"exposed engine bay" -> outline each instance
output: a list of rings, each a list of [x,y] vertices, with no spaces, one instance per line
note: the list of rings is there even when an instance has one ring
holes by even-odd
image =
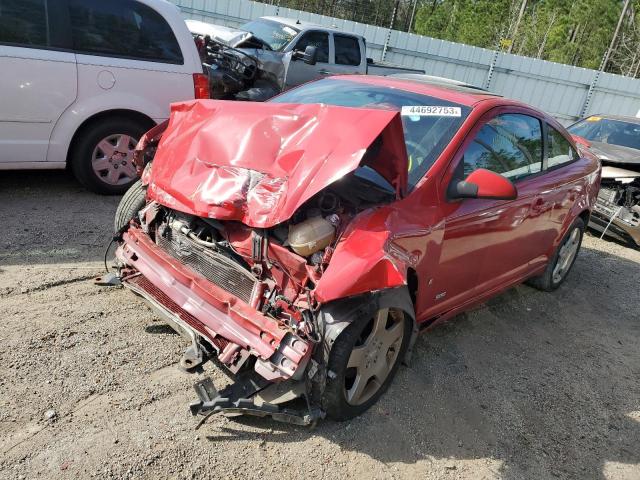
[[[229,100],[258,101],[265,101],[281,92],[284,88],[287,62],[282,53],[273,51],[256,37],[248,35],[246,39],[233,47],[207,36],[196,36],[195,40],[203,63],[203,68],[209,79],[210,97],[214,99]]]
[[[602,227],[605,220],[606,233],[622,241],[640,245],[640,174],[635,178],[607,178],[605,167],[598,197],[593,213],[595,217],[600,217],[602,221],[597,221],[595,226],[598,230],[605,231]]]
[[[240,48],[234,48],[207,37],[196,40],[202,43],[201,54],[203,61],[203,68],[209,79],[210,98],[229,100],[264,101],[279,93],[283,89],[284,69],[280,58],[267,50],[263,50],[261,45],[256,45],[257,40],[252,37]]]
[[[228,292],[232,293],[264,314],[281,322],[294,333],[305,339],[314,340],[316,334],[312,316],[313,303],[308,296],[330,262],[334,247],[350,220],[361,211],[394,200],[393,194],[360,177],[357,171],[350,174],[341,181],[321,191],[305,203],[290,220],[267,229],[250,228],[239,222],[218,220],[190,215],[151,203],[141,213],[141,227],[165,251]]]
[[[243,379],[219,394],[209,381],[199,382],[195,387],[201,400],[191,406],[193,414],[236,411],[261,416],[270,414],[273,418],[306,425],[322,415],[321,410],[310,406],[309,384],[322,366],[320,361],[312,356],[314,345],[321,343],[326,331],[317,323],[318,307],[313,297],[313,289],[329,264],[336,244],[352,218],[362,211],[394,200],[394,193],[360,176],[357,169],[312,197],[287,221],[269,228],[251,228],[238,221],[224,221],[182,213],[153,201],[148,203],[132,222],[117,253],[119,277],[127,287],[146,298],[177,331],[192,341],[181,361],[182,367],[188,371],[214,358]],[[162,282],[156,272],[140,258],[151,253],[131,249],[132,245],[143,242],[145,238],[187,269],[244,303],[255,313],[252,317],[243,306],[239,313],[258,325],[263,346],[248,345],[251,332],[239,333],[224,318],[218,324],[199,321],[215,311],[188,307],[193,302],[201,303],[190,290],[182,300],[173,300],[156,287]],[[308,410],[302,415],[275,407],[277,403],[293,400],[303,395],[308,400]],[[231,301],[227,308],[228,317],[233,317],[236,305]],[[264,322],[265,318],[275,321],[268,329]],[[261,406],[255,406],[253,397],[260,398]],[[279,383],[286,380],[290,385],[283,389]]]

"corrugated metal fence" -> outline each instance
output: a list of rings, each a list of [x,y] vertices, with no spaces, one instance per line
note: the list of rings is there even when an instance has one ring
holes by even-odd
[[[230,26],[237,26],[249,20],[262,16],[283,16],[335,27],[362,35],[368,40],[368,57],[410,67],[425,70],[428,74],[450,78],[481,86],[503,96],[521,100],[550,113],[566,124],[586,114],[605,113],[634,116],[640,113],[640,80],[622,76],[479,48],[340,19],[314,14],[247,0],[170,0],[181,7],[185,17]]]

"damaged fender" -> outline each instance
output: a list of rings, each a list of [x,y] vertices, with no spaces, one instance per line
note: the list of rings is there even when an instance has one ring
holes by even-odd
[[[396,237],[386,223],[391,216],[388,208],[382,208],[363,213],[352,222],[337,244],[330,263],[316,287],[314,294],[317,301],[323,303],[367,292],[403,286],[407,286],[407,269],[415,266],[418,257],[413,253],[407,252],[402,246],[395,242]]]

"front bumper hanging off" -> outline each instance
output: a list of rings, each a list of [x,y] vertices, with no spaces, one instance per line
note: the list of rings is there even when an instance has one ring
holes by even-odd
[[[249,375],[226,387],[220,393],[216,390],[211,379],[207,378],[193,385],[200,400],[191,403],[190,408],[192,415],[202,415],[209,416],[217,413],[250,415],[260,417],[269,416],[277,421],[305,426],[312,425],[319,419],[324,418],[324,412],[318,408],[314,408],[307,404],[307,409],[300,409],[284,408],[278,405],[266,402],[256,402],[255,396],[262,390],[269,387],[270,383],[259,377]]]
[[[198,338],[203,338],[217,350],[219,360],[235,373],[233,361],[251,355],[256,356],[255,371],[243,371],[236,382],[218,392],[209,378],[194,384],[199,400],[189,405],[193,415],[209,415],[218,413],[251,415],[260,417],[271,416],[274,420],[301,425],[310,425],[325,415],[320,409],[311,407],[310,403],[300,410],[285,408],[256,396],[272,387],[291,384],[298,393],[307,380],[304,376],[311,354],[311,345],[292,333],[280,327],[276,321],[263,315],[254,308],[221,288],[166,253],[139,228],[132,226],[123,235],[121,243],[116,252],[116,257],[120,263],[122,284],[143,297],[159,314],[192,340],[189,359],[196,365],[203,361],[199,353]]]
[[[268,381],[282,381],[292,378],[301,378],[311,355],[311,345],[290,331],[281,327],[276,320],[268,317],[166,253],[158,246],[140,229],[133,226],[123,234],[122,242],[115,253],[123,268],[122,283],[145,298],[157,309],[161,310],[195,336],[201,337],[219,351],[219,360],[232,369],[236,360],[252,355],[256,357],[255,371]]]

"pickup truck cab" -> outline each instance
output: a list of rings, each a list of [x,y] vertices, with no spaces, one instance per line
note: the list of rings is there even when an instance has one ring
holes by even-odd
[[[249,48],[258,46],[279,53],[283,61],[297,51],[304,52],[308,46],[316,47],[317,57],[314,66],[304,62],[290,62],[285,81],[285,88],[290,88],[329,74],[363,74],[367,73],[366,40],[361,36],[293,19],[278,17],[262,17],[243,25],[237,30],[193,20],[186,21],[188,27],[192,33],[204,36],[208,35],[212,39],[236,48]]]
[[[279,17],[260,17],[235,29],[194,20],[186,20],[187,25],[192,34],[197,37],[206,38],[217,46],[215,51],[220,51],[220,46],[225,46],[257,59],[258,69],[267,72],[266,78],[272,76],[271,83],[276,85],[269,93],[274,94],[316,79],[335,74],[361,74],[374,73],[378,75],[384,75],[396,73],[424,73],[424,71],[376,63],[368,57],[366,39],[359,35],[295,19]],[[218,69],[229,70],[229,63],[216,58],[212,61]],[[305,59],[304,54],[309,47],[313,47],[315,55],[313,59]],[[244,84],[246,91],[254,86],[253,78]],[[240,98],[244,100],[251,99],[266,100],[269,96],[265,98]],[[246,77],[244,69],[238,75]]]
[[[204,97],[209,93],[197,49],[178,8],[164,0],[2,0],[0,6],[0,169],[60,169],[69,167],[81,183],[95,192],[116,194],[124,192],[137,177],[131,161],[133,149],[141,135],[154,125],[169,117],[169,103]]]

